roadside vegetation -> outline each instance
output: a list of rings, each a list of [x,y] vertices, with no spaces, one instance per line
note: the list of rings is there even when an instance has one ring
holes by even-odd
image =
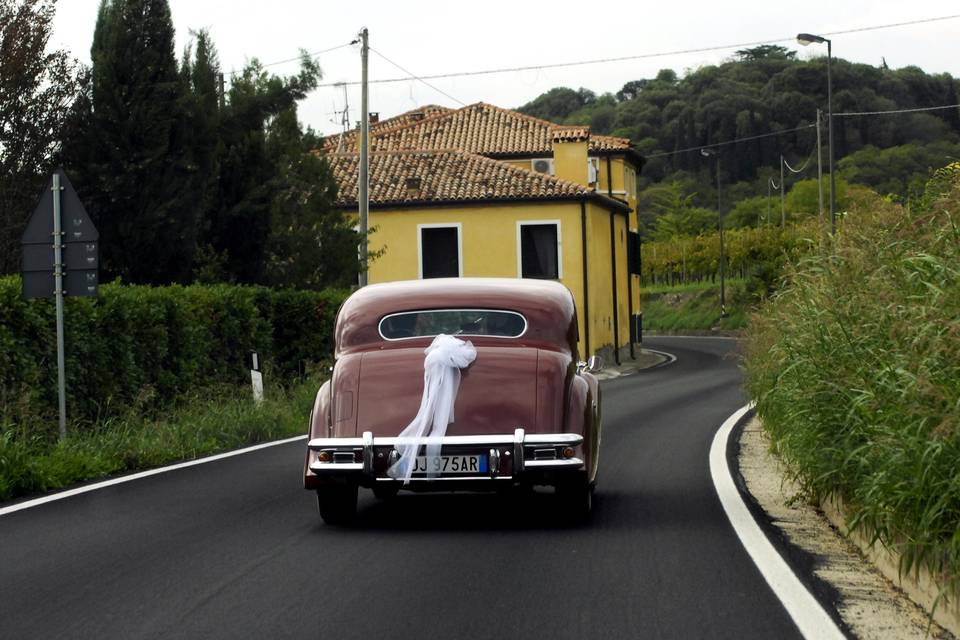
[[[747,386],[775,446],[812,501],[838,495],[847,507],[851,522],[902,555],[901,572],[925,566],[940,581],[945,593],[960,594],[960,318],[960,163],[939,171],[915,206],[907,208],[887,202],[845,217],[834,251],[813,252],[787,271],[787,283],[750,320],[745,349]]]
[[[643,314],[644,331],[671,333],[705,332],[714,330],[731,331],[742,330],[746,325],[747,312],[753,301],[747,290],[746,281],[737,279],[726,281],[726,317],[720,318],[720,285],[709,281],[644,288],[641,298]]]
[[[346,292],[277,290],[261,287],[229,285],[204,285],[157,287],[112,284],[103,286],[97,299],[68,299],[66,307],[66,371],[68,440],[58,441],[54,309],[50,300],[23,301],[19,276],[0,278],[0,501],[105,475],[139,469],[304,432],[312,400],[319,385],[319,365],[332,355],[333,320]],[[249,374],[251,350],[259,354],[267,387],[265,403],[253,405]]]
[[[72,423],[68,440],[60,442],[46,434],[47,428],[34,429],[35,425],[5,426],[0,430],[0,501],[65,487],[81,482],[192,459],[253,444],[306,433],[307,421],[320,380],[319,375],[309,375],[288,385],[266,385],[264,402],[254,405],[249,385],[204,389],[183,398],[171,408],[152,412],[134,403],[123,413],[92,424]]]

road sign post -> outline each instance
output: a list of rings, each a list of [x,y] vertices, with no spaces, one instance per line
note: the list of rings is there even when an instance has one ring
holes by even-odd
[[[59,428],[60,439],[66,439],[65,351],[64,342],[64,296],[96,296],[98,292],[98,233],[63,170],[59,168],[51,178],[27,224],[22,240],[22,278],[24,299],[54,297],[56,310]]]
[[[59,435],[61,440],[66,439],[66,412],[65,377],[64,320],[63,282],[63,250],[61,219],[61,192],[60,175],[55,173],[52,180],[53,214],[53,230],[54,267],[56,314],[58,378],[59,426]]]

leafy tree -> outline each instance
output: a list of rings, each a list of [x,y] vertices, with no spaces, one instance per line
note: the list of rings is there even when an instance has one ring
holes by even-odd
[[[77,64],[63,50],[47,51],[56,0],[0,0],[0,274],[18,271],[20,264],[20,238],[38,195],[52,169],[67,117],[68,108],[82,89],[82,76]]]
[[[102,0],[99,12],[91,52],[92,63],[90,93],[75,105],[71,129],[64,146],[64,158],[69,170],[76,176],[75,183],[101,233],[101,268],[107,277],[118,276],[129,282],[160,283],[190,280],[197,228],[196,190],[190,187],[197,173],[187,143],[189,132],[185,125],[185,90],[174,55],[174,31],[167,0]]]
[[[214,206],[205,225],[203,244],[209,248],[206,252],[209,261],[224,265],[226,279],[238,282],[263,282],[266,277],[267,242],[273,225],[271,219],[274,197],[287,187],[278,171],[276,156],[271,159],[267,142],[267,128],[274,119],[293,108],[295,104],[315,88],[321,76],[320,69],[314,60],[304,53],[299,75],[285,78],[267,73],[257,59],[252,60],[232,82],[222,115],[220,128],[219,175]]]
[[[271,207],[271,230],[265,250],[266,254],[265,274],[267,283],[276,286],[304,289],[322,289],[328,287],[347,287],[355,283],[360,266],[357,249],[360,237],[350,221],[334,204],[337,194],[337,186],[326,160],[313,152],[320,144],[312,132],[303,133],[297,120],[295,106],[277,115],[268,128],[267,150],[278,171],[277,181],[279,188]]]
[[[730,228],[753,227],[779,223],[779,198],[775,198],[775,203],[768,200],[766,195],[742,198],[724,218],[724,226]]]
[[[595,132],[629,136],[641,153],[652,156],[643,170],[642,186],[671,183],[678,172],[691,176],[694,184],[684,191],[698,194],[691,205],[711,207],[716,200],[712,173],[696,152],[696,148],[736,138],[751,138],[782,130],[783,134],[744,141],[730,148],[722,166],[725,195],[728,185],[753,186],[754,191],[741,190],[724,197],[724,203],[766,193],[765,176],[778,175],[781,153],[792,163],[808,157],[816,144],[815,122],[817,109],[825,110],[827,93],[826,57],[798,61],[794,51],[773,44],[744,49],[722,64],[699,67],[680,77],[670,69],[662,70],[655,77],[630,80],[618,92],[577,100],[585,91],[554,90],[519,108],[524,112],[567,124],[590,124]],[[878,111],[957,104],[958,81],[948,74],[930,75],[915,67],[892,69],[833,59],[834,112]],[[835,118],[835,156],[838,160],[869,148],[884,149],[912,144],[922,147],[960,144],[960,109],[944,109],[925,113]],[[905,200],[919,192],[932,167],[939,166],[915,152],[907,158],[893,158],[883,177],[881,163],[864,162],[864,157],[842,166],[844,176]],[[641,208],[644,226],[651,228],[655,214]],[[563,96],[564,108],[542,108]],[[674,153],[692,147],[693,151]]]

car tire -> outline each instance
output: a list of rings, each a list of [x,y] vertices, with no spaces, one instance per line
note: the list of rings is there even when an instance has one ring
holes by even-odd
[[[328,525],[348,525],[354,520],[356,513],[358,493],[358,486],[354,483],[344,485],[333,485],[322,487],[317,490],[318,506],[321,518]]]
[[[385,501],[391,500],[396,497],[399,492],[400,488],[397,484],[390,483],[389,484],[373,486],[372,490],[375,497],[380,500]]]
[[[594,486],[586,481],[557,485],[556,492],[563,504],[563,512],[566,516],[566,520],[572,524],[580,524],[589,521],[592,514]]]

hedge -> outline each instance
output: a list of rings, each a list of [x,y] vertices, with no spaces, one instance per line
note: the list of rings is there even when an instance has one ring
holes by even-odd
[[[257,350],[269,374],[288,381],[303,372],[306,364],[324,359],[332,352],[333,321],[346,292],[339,291],[315,292],[226,285],[203,285],[156,287],[112,284],[101,286],[99,297],[65,300],[65,336],[68,415],[72,421],[93,422],[131,409],[166,404],[188,391],[211,386],[241,383],[249,378],[249,351]],[[0,427],[46,421],[57,414],[55,308],[52,300],[22,300],[20,276],[0,277]]]

